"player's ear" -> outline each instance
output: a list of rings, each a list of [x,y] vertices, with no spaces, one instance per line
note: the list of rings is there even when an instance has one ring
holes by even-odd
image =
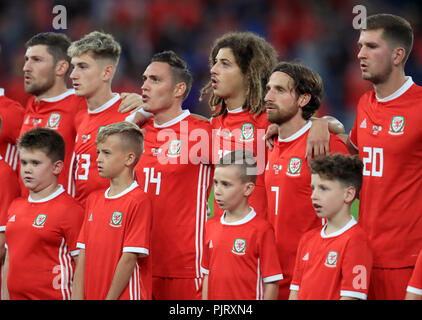
[[[246,196],[250,196],[252,193],[254,189],[255,185],[253,182],[247,182],[246,184],[245,182],[244,191],[244,195]]]
[[[59,175],[63,168],[64,164],[65,163],[61,160],[59,160],[53,163],[53,174],[57,176]]]
[[[302,107],[306,106],[309,102],[311,98],[311,94],[307,93],[303,93],[305,94],[301,94],[298,99],[299,106]]]
[[[113,76],[115,71],[115,67],[111,64],[106,64],[108,65],[105,65],[103,70],[103,74],[102,79],[103,77],[103,81],[109,81],[111,80]]]
[[[126,165],[128,166],[132,166],[134,163],[136,159],[136,155],[135,152],[128,152],[126,158]]]
[[[351,186],[349,186],[344,189],[344,199],[345,203],[347,203],[351,204],[356,197],[356,191],[355,187]]]
[[[56,63],[55,71],[56,69],[56,75],[61,77],[65,75],[68,70],[70,66],[69,62],[68,62],[65,60],[61,60]]]
[[[187,88],[186,83],[182,82],[180,82],[176,84],[174,88],[174,96],[177,98],[183,98],[184,95]]]
[[[398,47],[393,50],[392,55],[394,65],[398,66],[398,65],[402,64],[403,61],[406,54],[405,49],[401,47]]]

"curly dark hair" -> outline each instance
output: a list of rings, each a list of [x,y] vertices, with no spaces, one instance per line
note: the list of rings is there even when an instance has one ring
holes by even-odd
[[[354,155],[334,154],[335,155],[323,156],[318,156],[311,162],[310,171],[313,174],[318,174],[325,179],[334,180],[338,180],[344,187],[353,186],[356,190],[357,195],[362,187],[362,179],[363,163],[358,155]]]
[[[265,88],[272,70],[276,63],[278,54],[271,44],[270,44],[263,38],[251,32],[230,32],[215,40],[209,58],[210,68],[214,65],[216,56],[221,48],[231,48],[236,61],[242,72],[246,77],[248,84],[248,89],[244,106],[246,108],[257,116],[265,111],[264,100],[265,92]],[[227,113],[227,108],[222,98],[212,94],[209,100],[209,105],[214,117]],[[200,102],[211,88],[211,80],[201,89]]]

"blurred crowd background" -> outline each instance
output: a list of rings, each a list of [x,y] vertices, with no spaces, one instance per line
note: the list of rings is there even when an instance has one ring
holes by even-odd
[[[368,15],[381,12],[401,15],[410,21],[414,29],[415,37],[414,47],[406,68],[407,75],[411,75],[416,83],[422,85],[422,44],[421,27],[422,1],[406,0],[375,1],[301,0],[294,1],[280,0],[70,0],[66,1],[44,0],[0,0],[0,87],[5,88],[6,95],[24,104],[28,97],[23,88],[24,43],[33,35],[39,32],[53,31],[66,33],[73,41],[96,29],[113,34],[123,47],[117,74],[113,82],[113,92],[139,92],[141,76],[153,54],[165,50],[173,50],[189,63],[194,77],[194,86],[183,106],[196,113],[209,116],[208,101],[199,102],[199,91],[209,79],[209,51],[215,39],[227,31],[252,31],[266,38],[278,51],[280,60],[299,60],[319,72],[324,81],[325,99],[319,115],[331,114],[344,123],[347,133],[353,124],[355,106],[361,94],[370,88],[370,84],[362,80],[356,55],[358,51],[357,43],[359,32],[353,28],[353,6],[360,4],[366,7]],[[67,30],[54,30],[52,22],[55,15],[52,11],[55,5],[64,5],[67,11]]]

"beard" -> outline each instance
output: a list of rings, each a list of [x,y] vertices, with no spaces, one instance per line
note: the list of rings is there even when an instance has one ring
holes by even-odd
[[[281,111],[279,106],[272,104],[267,105],[269,106],[276,109],[278,111],[273,110],[273,111],[269,113],[267,111],[267,120],[272,123],[274,123],[278,125],[282,125],[282,124],[287,122],[293,118],[297,113],[297,110],[292,109],[291,111]]]
[[[388,64],[383,70],[377,73],[362,73],[362,77],[363,79],[371,82],[375,85],[383,83],[387,81],[387,80],[390,76],[392,72],[392,68],[393,68],[391,64]]]
[[[42,79],[44,81],[36,81],[36,80],[30,83],[24,83],[24,88],[25,92],[33,95],[38,96],[44,93],[54,86],[55,80],[55,76],[53,70],[46,78]]]

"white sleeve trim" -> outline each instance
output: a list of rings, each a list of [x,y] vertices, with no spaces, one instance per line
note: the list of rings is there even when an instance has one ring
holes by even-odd
[[[299,291],[299,285],[295,285],[291,284],[290,286],[290,290],[297,291]]]
[[[6,226],[0,226],[0,232],[4,232],[6,228]]]
[[[422,295],[422,289],[417,288],[410,286],[408,286],[406,290],[408,292],[419,295]]]
[[[352,142],[351,135],[351,130],[348,137],[348,139],[349,141],[352,146],[357,150],[359,150],[358,146],[357,146]]]
[[[208,275],[209,275],[209,270],[204,268],[201,266],[200,268],[202,273]]]
[[[342,296],[356,298],[363,300],[365,300],[367,299],[367,295],[364,293],[352,291],[342,290],[340,292],[340,296]]]
[[[266,283],[268,283],[278,281],[283,279],[283,275],[282,274],[278,274],[276,275],[271,276],[264,278],[263,277],[263,282]]]
[[[139,247],[124,247],[123,250],[123,252],[138,253],[138,254],[149,255],[149,250],[147,248]]]
[[[80,251],[79,248],[78,250],[70,251],[71,256],[73,257],[79,255]]]
[[[85,249],[85,244],[83,243],[77,242],[77,243],[76,247],[81,249]]]

